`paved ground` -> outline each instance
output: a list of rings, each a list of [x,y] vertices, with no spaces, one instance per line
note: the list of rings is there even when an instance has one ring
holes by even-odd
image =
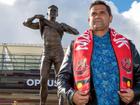
[[[39,105],[39,95],[37,94],[20,94],[22,93],[18,94],[7,94],[3,93],[1,94],[0,92],[0,105]],[[48,95],[47,104],[45,105],[58,105],[57,98],[56,94],[50,94]]]

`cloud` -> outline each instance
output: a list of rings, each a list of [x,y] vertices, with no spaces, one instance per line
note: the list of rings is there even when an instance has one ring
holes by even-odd
[[[122,34],[131,40],[132,40],[132,41],[136,46],[139,51],[140,51],[140,43],[139,45],[140,33],[139,35],[140,31],[140,19],[139,21],[140,15],[139,13],[140,9],[140,2],[138,2],[134,1],[131,6],[131,8],[127,11],[122,12],[124,13],[120,13],[119,14],[118,9],[113,2],[110,1],[108,2],[111,7],[113,15],[113,21],[111,25],[114,28],[120,33]]]
[[[140,7],[140,2],[134,1],[131,6],[131,8],[127,11],[123,12],[122,15],[128,20],[130,20],[128,25],[127,28],[128,26],[128,31],[131,35],[130,36],[132,40],[133,38],[133,40],[136,44],[136,48],[137,46],[140,52],[140,46],[139,42],[140,36],[140,13],[139,15]]]
[[[128,19],[132,20],[135,24],[138,29],[140,29],[140,13],[139,15],[140,7],[140,2],[134,1],[132,4],[131,8],[127,11],[125,11],[122,15]]]
[[[16,1],[17,0],[0,0],[0,3],[8,5],[13,6]]]
[[[23,26],[22,24],[24,20],[35,15],[36,14],[41,14],[46,15],[47,11],[47,7],[53,4],[58,6],[59,10],[59,15],[57,19],[59,23],[63,22],[76,28],[81,32],[84,30],[85,26],[88,26],[87,21],[87,7],[89,3],[86,2],[88,1],[83,1],[79,0],[75,1],[71,1],[59,0],[59,2],[55,0],[17,0],[13,6],[4,5],[0,4],[0,15],[1,19],[0,20],[0,24],[2,24],[0,32],[0,43],[42,43],[42,38],[41,40],[40,34],[38,30],[33,30]],[[67,47],[70,43],[75,37],[66,33],[65,33],[62,41],[63,45],[63,46]]]
[[[16,0],[16,1],[13,6],[11,6],[0,4],[0,18],[1,16],[0,23],[1,24],[0,31],[0,43],[29,43],[33,44],[42,43],[42,38],[41,40],[40,34],[38,30],[33,30],[23,26],[22,24],[24,20],[28,17],[32,17],[36,14],[42,14],[46,15],[47,11],[47,7],[53,4],[58,6],[59,10],[59,15],[57,19],[59,23],[63,22],[76,28],[82,33],[87,27],[88,29],[88,9],[91,2],[91,0],[64,0],[58,0],[60,1],[54,0]],[[113,21],[111,25],[113,27],[119,32],[125,35],[129,38],[133,40],[133,41],[140,50],[140,44],[138,44],[138,39],[140,39],[140,34],[139,36],[140,30],[140,22],[139,18],[140,4],[139,2],[134,1],[130,9],[129,10],[122,13],[119,13],[117,8],[114,3],[109,0],[106,2],[108,2],[112,9],[113,13]],[[65,32],[62,42],[63,46],[66,47],[70,44],[71,40],[75,39],[75,36],[70,35],[66,33]]]

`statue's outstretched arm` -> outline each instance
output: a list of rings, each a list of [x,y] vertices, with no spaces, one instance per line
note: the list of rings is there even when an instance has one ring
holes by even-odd
[[[64,23],[61,23],[61,26],[65,32],[67,32],[71,34],[78,35],[79,33],[80,32],[76,29]]]
[[[39,29],[39,22],[34,23],[33,21],[36,19],[39,19],[40,20],[44,18],[44,16],[42,15],[36,15],[34,16],[30,18],[29,18],[23,22],[23,25],[32,29]]]

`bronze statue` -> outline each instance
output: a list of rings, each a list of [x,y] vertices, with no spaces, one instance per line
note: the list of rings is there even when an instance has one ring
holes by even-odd
[[[23,24],[28,27],[32,29],[40,29],[42,40],[43,38],[44,44],[44,49],[41,63],[40,72],[40,93],[41,97],[40,101],[40,105],[45,105],[46,100],[47,98],[48,92],[47,79],[48,81],[49,72],[51,68],[52,64],[54,64],[55,70],[55,74],[57,74],[59,70],[61,64],[64,56],[63,48],[62,47],[61,40],[63,36],[64,32],[68,32],[68,33],[76,35],[80,33],[74,28],[64,23],[58,23],[56,20],[57,15],[58,17],[58,8],[54,5],[52,5],[48,7],[48,13],[47,11],[48,19],[44,19],[46,18],[42,15],[36,15],[32,17],[27,19]],[[40,22],[32,22],[36,19],[40,20],[38,21]],[[59,104],[63,103],[60,97]]]

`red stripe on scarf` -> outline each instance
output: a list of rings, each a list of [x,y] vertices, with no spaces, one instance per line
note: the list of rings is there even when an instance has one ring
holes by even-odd
[[[86,30],[83,35],[80,36],[75,40],[73,48],[74,48],[73,53],[73,69],[74,73],[75,87],[76,90],[79,90],[83,92],[89,92],[90,90],[90,65],[92,53],[93,43],[93,39],[92,30]],[[128,40],[123,36],[115,32],[115,30],[111,29],[110,28],[111,42],[115,52],[118,63],[118,67],[120,72],[120,89],[131,88],[132,86],[133,77],[132,67],[133,69],[132,62],[132,57],[130,48],[130,44]]]

